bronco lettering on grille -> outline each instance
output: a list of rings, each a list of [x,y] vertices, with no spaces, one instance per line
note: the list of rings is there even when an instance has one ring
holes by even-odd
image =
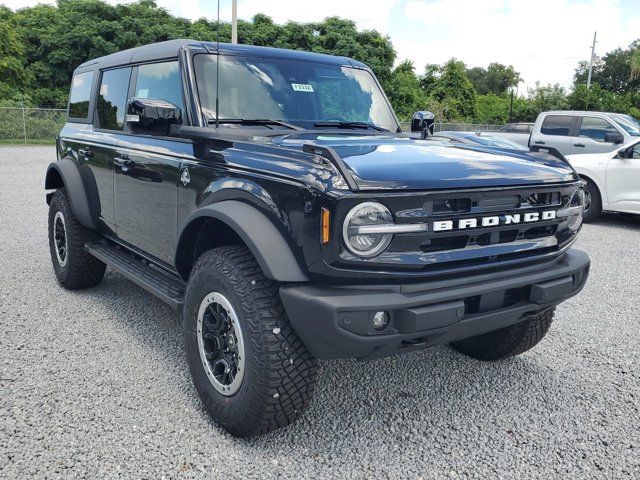
[[[441,231],[445,231],[458,230],[470,228],[487,227],[544,221],[556,219],[556,210],[549,210],[540,212],[529,212],[522,214],[508,214],[475,218],[468,218],[457,220],[441,220],[432,222],[432,231],[436,232]]]

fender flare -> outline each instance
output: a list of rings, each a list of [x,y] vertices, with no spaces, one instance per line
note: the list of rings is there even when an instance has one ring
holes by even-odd
[[[233,200],[224,200],[219,202],[205,206],[191,213],[184,223],[179,235],[178,246],[175,259],[177,265],[179,252],[183,241],[183,234],[185,230],[194,220],[204,217],[209,217],[220,221],[224,223],[237,233],[255,257],[267,278],[281,282],[306,282],[310,280],[303,271],[284,236],[267,216],[254,207],[244,202]]]
[[[72,160],[68,158],[64,158],[60,160],[52,163],[48,166],[45,179],[45,189],[49,190],[64,187],[70,200],[73,213],[80,223],[85,226],[92,229],[96,229],[96,225],[91,214],[91,210],[82,178],[77,164]],[[50,203],[52,194],[47,194],[47,203]],[[60,186],[57,176],[61,178],[62,184]]]

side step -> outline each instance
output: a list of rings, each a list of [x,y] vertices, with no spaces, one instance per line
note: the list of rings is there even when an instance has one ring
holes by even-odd
[[[110,267],[168,304],[174,309],[178,310],[182,309],[185,292],[185,284],[180,279],[155,268],[126,250],[107,243],[93,243],[85,245],[86,251],[106,264]]]

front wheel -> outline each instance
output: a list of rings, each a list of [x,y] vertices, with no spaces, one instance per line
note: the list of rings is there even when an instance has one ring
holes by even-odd
[[[513,325],[491,332],[459,341],[451,344],[454,349],[475,359],[489,361],[500,360],[518,355],[532,348],[540,342],[549,329],[554,317],[554,309],[551,308],[533,317]]]
[[[585,189],[585,205],[583,215],[583,221],[586,223],[596,220],[602,215],[602,201],[599,189],[591,180],[587,180],[587,185]]]
[[[255,259],[245,246],[218,247],[205,253],[196,261],[188,283],[183,314],[186,352],[195,387],[206,409],[217,422],[233,435],[247,437],[261,434],[286,426],[301,416],[310,403],[317,375],[317,361],[311,356],[294,331],[287,318],[279,297],[278,284],[266,278]]]

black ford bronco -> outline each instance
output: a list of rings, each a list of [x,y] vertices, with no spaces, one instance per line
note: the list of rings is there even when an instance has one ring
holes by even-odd
[[[282,427],[299,418],[310,402],[318,370],[317,359],[373,359],[447,343],[460,352],[482,360],[502,359],[527,351],[543,338],[553,320],[554,306],[583,289],[589,270],[589,257],[571,247],[581,226],[584,198],[582,182],[571,167],[560,159],[537,154],[501,155],[478,147],[445,145],[404,134],[375,76],[366,65],[348,58],[269,48],[175,40],[124,51],[81,64],[73,74],[67,121],[57,140],[57,160],[48,167],[46,178],[50,251],[55,274],[62,286],[71,290],[99,285],[108,266],[182,312],[186,352],[196,390],[213,418],[234,435],[251,436]],[[418,120],[412,130],[425,131]]]

